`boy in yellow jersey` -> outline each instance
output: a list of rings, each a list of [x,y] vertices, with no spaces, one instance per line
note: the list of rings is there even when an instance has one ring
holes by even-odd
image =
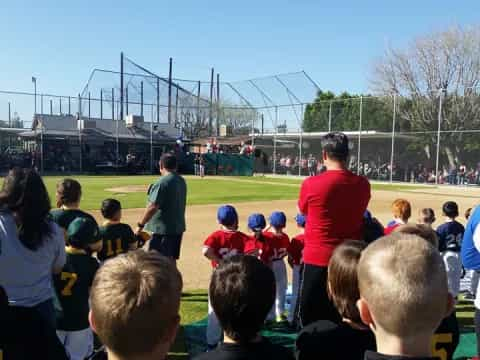
[[[106,199],[102,202],[101,213],[106,220],[100,228],[100,236],[103,243],[103,247],[101,251],[97,253],[98,259],[102,262],[118,255],[137,248],[138,242],[130,226],[120,222],[122,214],[121,204],[118,200],[112,199]]]
[[[93,335],[90,329],[88,320],[89,306],[88,300],[90,288],[99,265],[97,260],[90,255],[101,250],[102,243],[99,239],[99,232],[97,224],[88,218],[79,217],[70,223],[67,230],[68,246],[66,247],[67,261],[60,274],[54,275],[55,290],[63,311],[57,314],[57,335],[67,351],[71,360],[82,360],[92,353],[93,347]]]

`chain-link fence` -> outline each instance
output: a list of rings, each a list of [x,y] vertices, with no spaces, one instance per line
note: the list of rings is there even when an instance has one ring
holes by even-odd
[[[256,172],[297,175],[310,175],[322,171],[321,138],[328,131],[343,131],[350,137],[351,153],[348,166],[351,170],[375,180],[465,184],[477,184],[480,177],[480,99],[479,88],[436,91],[420,94],[379,96],[325,95],[305,71],[242,81],[225,82],[211,70],[209,81],[180,80],[172,76],[171,63],[167,76],[159,76],[122,55],[121,72],[95,69],[81,93],[76,96],[62,96],[32,93],[0,91],[0,152],[11,157],[13,153],[28,152],[27,161],[46,171],[61,170],[84,171],[100,164],[110,163],[115,167],[124,166],[126,157],[131,153],[139,154],[141,167],[153,172],[156,161],[162,152],[175,147],[177,137],[197,144],[201,138],[218,143],[217,150],[227,152],[236,151],[245,143],[255,146]],[[140,126],[127,126],[126,116],[141,117]]]

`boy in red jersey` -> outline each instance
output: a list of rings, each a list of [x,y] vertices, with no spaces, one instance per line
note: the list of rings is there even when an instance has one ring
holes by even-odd
[[[268,248],[270,248],[269,261],[275,276],[276,286],[275,315],[276,322],[280,322],[286,320],[285,314],[285,299],[287,284],[287,274],[284,259],[287,255],[287,249],[289,248],[290,242],[288,235],[283,232],[283,230],[286,226],[286,215],[282,212],[276,211],[271,214],[269,219],[270,225],[270,230],[265,232],[264,235]],[[273,318],[270,314],[269,319]]]
[[[304,229],[306,220],[304,215],[298,214],[295,218],[296,223],[298,228],[301,229],[301,233],[293,237],[287,250],[288,254],[288,261],[293,270],[292,279],[292,295],[290,309],[287,319],[290,325],[294,326],[297,302],[299,291],[300,286],[300,282],[301,266],[303,262],[304,234]]]
[[[221,229],[214,232],[204,241],[203,252],[204,256],[212,262],[212,267],[216,268],[221,261],[228,258],[245,252],[245,246],[250,239],[248,236],[238,230],[238,215],[236,210],[233,206],[225,205],[219,208],[217,214],[218,223],[221,225]],[[222,332],[220,325],[211,305],[209,298],[208,311],[207,340],[207,346],[209,350],[214,349],[221,340]]]

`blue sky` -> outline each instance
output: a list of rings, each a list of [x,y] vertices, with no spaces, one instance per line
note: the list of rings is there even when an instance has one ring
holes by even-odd
[[[369,71],[373,60],[381,55],[386,45],[404,46],[415,36],[457,25],[471,25],[479,22],[480,4],[479,0],[448,2],[424,0],[382,1],[361,1],[345,0],[336,2],[316,0],[277,1],[257,0],[150,1],[104,1],[2,0],[0,6],[0,89],[32,91],[31,76],[37,76],[39,92],[74,95],[82,89],[93,67],[118,69],[120,50],[139,63],[162,75],[167,73],[168,59],[171,55],[175,60],[174,77],[208,80],[210,67],[214,66],[224,79],[233,81],[305,69],[323,89],[346,90],[357,92],[368,90]]]

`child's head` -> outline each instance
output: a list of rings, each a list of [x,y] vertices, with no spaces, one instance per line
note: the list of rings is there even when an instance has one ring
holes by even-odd
[[[113,221],[120,221],[121,217],[121,204],[118,200],[114,199],[105,199],[102,203],[101,210],[102,216],[106,219]]]
[[[395,229],[394,229],[393,233],[398,233],[414,235],[418,236],[428,242],[433,246],[438,249],[439,245],[439,242],[437,234],[430,226],[423,224],[404,224],[406,225],[401,225]]]
[[[377,336],[389,336],[404,340],[415,341],[417,336],[424,337],[433,334],[443,318],[448,315],[453,305],[453,301],[448,292],[447,279],[443,262],[439,251],[428,242],[418,236],[400,233],[393,233],[374,242],[363,251],[358,267],[358,276],[360,295],[360,299],[357,305],[363,322],[371,327]]]
[[[411,206],[409,202],[407,200],[403,199],[396,199],[392,204],[392,212],[394,217],[403,221],[404,223],[408,222],[408,220],[411,216]]]
[[[459,212],[458,205],[456,202],[452,201],[448,201],[443,204],[442,209],[444,216],[448,217],[449,218],[454,219],[459,216]]]
[[[65,178],[56,185],[56,199],[57,207],[66,206],[77,206],[80,202],[81,197],[82,193],[81,186],[79,182],[73,179],[69,178]]]
[[[285,228],[287,219],[285,213],[280,211],[273,211],[269,218],[269,222],[273,229],[277,230],[281,230]]]
[[[98,271],[93,282],[90,295],[90,321],[92,328],[109,351],[121,359],[134,358],[154,358],[163,359],[174,341],[179,323],[179,309],[182,286],[182,279],[181,275],[172,261],[156,252],[146,252],[142,250],[137,250],[116,257],[106,262]]]
[[[305,215],[301,214],[297,214],[295,217],[295,219],[296,223],[299,228],[305,228],[306,223],[306,219]]]
[[[229,205],[224,205],[220,207],[219,208],[217,212],[217,219],[219,224],[227,228],[235,230],[238,228],[238,215],[236,210],[233,206]]]
[[[261,238],[262,232],[265,229],[266,225],[266,221],[264,215],[259,213],[255,213],[251,215],[250,215],[248,219],[248,227],[254,234],[257,239]]]
[[[472,208],[468,208],[465,212],[465,216],[466,220],[469,220],[470,216],[471,216]]]
[[[418,223],[421,224],[423,224],[431,226],[435,221],[436,220],[434,210],[430,208],[424,208],[419,211]]]
[[[356,323],[362,323],[356,304],[360,297],[358,287],[357,267],[362,252],[366,245],[363,241],[352,241],[345,242],[336,248],[329,263],[328,270],[328,292],[331,299],[337,310],[342,317],[350,320]]]
[[[210,299],[215,313],[227,336],[237,342],[247,343],[254,339],[260,330],[274,302],[275,296],[275,281],[273,272],[270,268],[254,257],[250,256],[236,255],[221,263],[212,276],[209,291]]]
[[[94,221],[89,218],[85,217],[78,217],[70,223],[67,229],[67,243],[71,246],[78,249],[89,250],[96,252],[100,251],[102,248],[102,242],[99,236],[99,230],[97,225]]]

